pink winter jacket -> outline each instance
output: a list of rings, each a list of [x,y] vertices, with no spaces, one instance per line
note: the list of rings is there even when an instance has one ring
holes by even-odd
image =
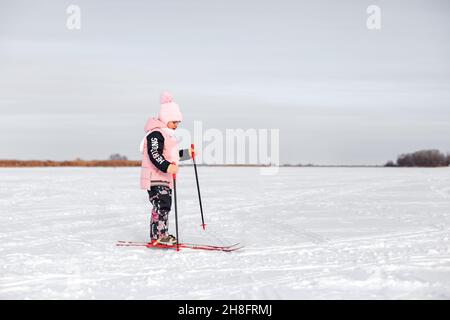
[[[143,144],[143,148],[141,144],[142,159],[140,181],[141,189],[149,190],[152,185],[164,185],[168,184],[170,188],[173,188],[173,179],[172,174],[163,172],[154,166],[149,157],[147,150],[147,139],[144,137]],[[165,124],[159,120],[154,118],[150,118],[145,125],[145,131],[147,135],[154,131],[158,131],[164,136],[164,144],[163,155],[166,160],[170,162],[174,162],[178,165],[179,159],[179,150],[176,138],[170,135]]]

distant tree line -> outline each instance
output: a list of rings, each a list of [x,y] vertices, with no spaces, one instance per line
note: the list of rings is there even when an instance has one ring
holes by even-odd
[[[141,161],[121,160],[87,160],[78,159],[74,160],[61,161],[43,160],[0,160],[0,167],[136,167],[141,165]]]
[[[127,157],[119,154],[112,154],[108,160],[84,160],[80,158],[76,158],[75,160],[58,161],[46,160],[6,160],[0,159],[0,167],[133,167],[140,166],[142,162],[138,161],[128,160]]]
[[[117,153],[115,154],[110,155],[109,160],[115,161],[119,160],[120,161],[124,161],[128,160],[126,156],[121,156],[123,155]]]
[[[450,166],[450,153],[446,155],[438,150],[421,150],[412,153],[402,154],[398,157],[396,163],[390,161],[385,164],[386,167],[435,167]]]

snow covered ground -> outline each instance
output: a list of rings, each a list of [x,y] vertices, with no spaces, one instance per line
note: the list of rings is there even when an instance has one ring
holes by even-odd
[[[0,299],[78,299],[298,299],[450,299],[450,168],[428,169],[368,168],[282,168],[277,176],[261,176],[258,168],[198,168],[208,231],[202,231],[193,167],[183,167],[178,180],[180,239],[205,243],[230,243],[238,239],[247,246],[239,252],[230,253],[183,250],[179,252],[114,246],[117,240],[146,241],[148,236],[149,203],[145,193],[138,189],[139,168],[26,168],[0,169]],[[171,232],[175,233],[172,213]]]

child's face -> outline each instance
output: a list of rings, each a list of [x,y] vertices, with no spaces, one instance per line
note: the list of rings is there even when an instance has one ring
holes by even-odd
[[[180,123],[180,121],[169,121],[167,124],[167,126],[168,128],[176,130],[178,126]]]

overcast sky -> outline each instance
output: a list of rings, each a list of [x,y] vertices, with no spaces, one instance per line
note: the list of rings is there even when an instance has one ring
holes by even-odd
[[[401,153],[426,148],[435,148],[450,152],[450,1],[442,0],[244,1],[192,0],[136,1],[101,0],[41,1],[0,0],[0,159],[103,159],[114,153],[124,154],[131,159],[139,159],[138,147],[147,117],[158,114],[160,91],[171,91],[184,113],[183,127],[192,130],[194,121],[203,121],[203,129],[254,128],[280,129],[280,163],[355,164],[382,164]],[[81,30],[68,30],[66,8],[72,3],[81,8]],[[381,8],[381,30],[369,30],[366,25],[368,6],[373,4]]]

